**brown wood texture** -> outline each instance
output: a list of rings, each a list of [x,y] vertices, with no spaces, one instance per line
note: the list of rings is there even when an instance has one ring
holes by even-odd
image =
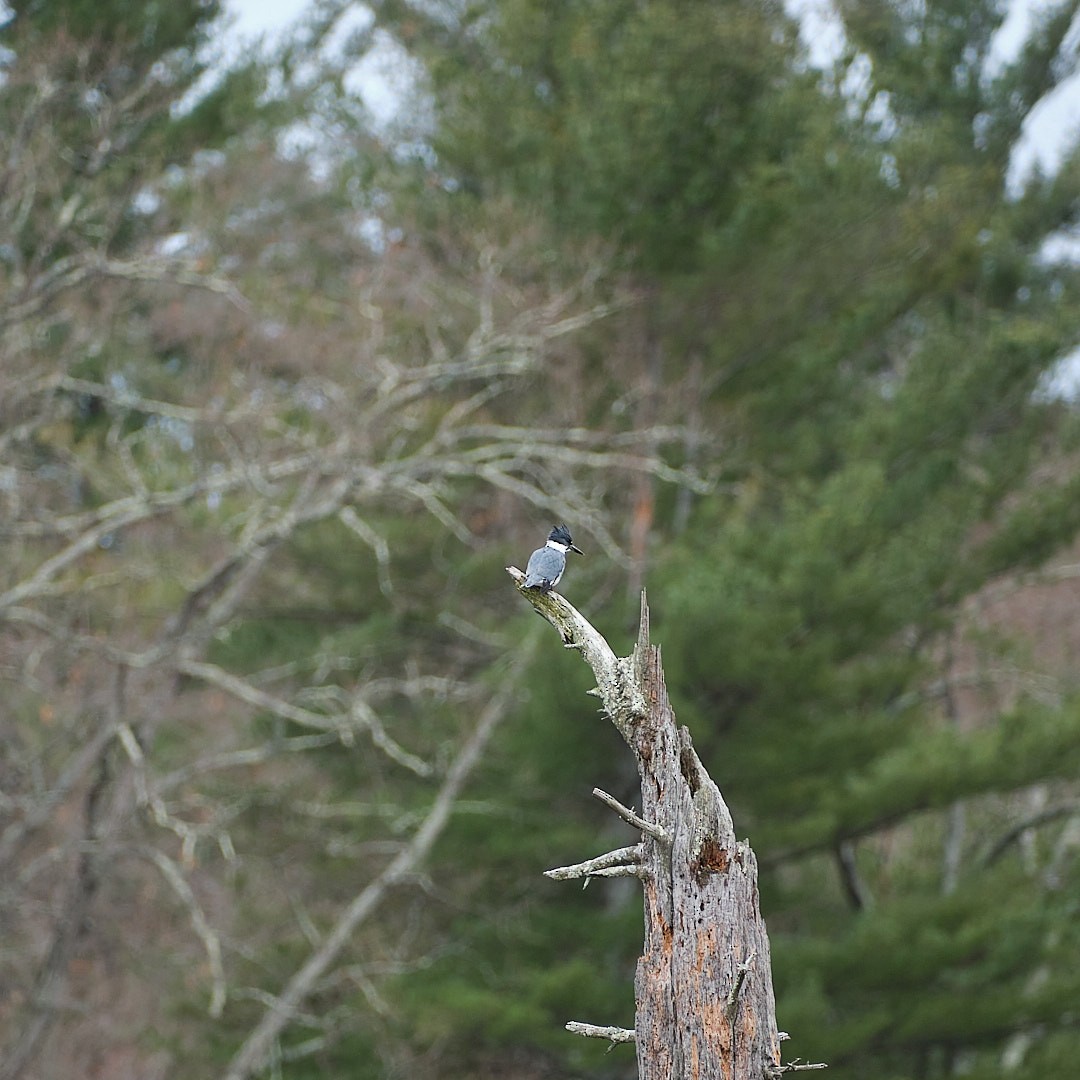
[[[641,816],[665,829],[671,844],[643,837],[645,941],[635,980],[637,1050],[640,1080],[760,1080],[780,1075],[780,1056],[768,937],[759,908],[756,859],[748,844],[737,841],[728,807],[695,753],[688,730],[678,727],[665,687],[659,648],[649,644],[648,611],[643,602],[641,631],[633,662],[647,710],[633,722],[630,743],[637,759],[642,788]]]

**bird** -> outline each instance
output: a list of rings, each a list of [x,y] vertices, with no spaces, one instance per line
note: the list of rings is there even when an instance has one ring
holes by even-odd
[[[538,588],[544,593],[550,592],[562,577],[566,563],[566,555],[568,551],[584,554],[573,542],[566,525],[562,524],[553,527],[544,546],[533,552],[528,561],[523,588]]]

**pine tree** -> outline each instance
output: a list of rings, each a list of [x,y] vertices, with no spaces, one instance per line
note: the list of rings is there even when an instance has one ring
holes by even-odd
[[[1032,790],[1064,801],[1077,775],[1077,706],[1063,683],[1052,701],[986,669],[990,657],[1011,655],[971,618],[974,603],[1067,546],[1080,523],[1067,456],[1076,433],[1072,409],[1044,393],[1047,376],[1078,341],[1076,270],[1039,257],[1045,237],[1076,222],[1078,154],[1013,197],[1005,184],[1011,153],[1029,110],[1073,68],[1064,39],[1076,5],[1050,10],[1014,62],[990,71],[986,57],[1003,15],[996,4],[844,5],[850,51],[825,87],[815,87],[782,13],[761,5],[540,5],[491,2],[425,15],[384,3],[381,18],[427,65],[436,167],[459,204],[504,195],[543,212],[570,235],[614,238],[648,299],[627,320],[663,362],[651,372],[665,399],[695,419],[723,493],[698,505],[680,536],[676,503],[657,504],[664,546],[652,603],[674,698],[693,707],[697,743],[768,869],[764,906],[773,934],[780,1024],[808,1037],[794,1049],[844,1075],[942,1075],[962,1067],[980,1075],[1046,1075],[1076,1055],[1065,1004],[1079,989],[1071,902],[1078,876],[1062,814],[1046,817],[1041,852],[1025,865],[1006,838]],[[576,769],[529,761],[526,775],[572,786]],[[609,345],[635,374],[634,342],[614,331]],[[846,72],[870,69],[863,90],[840,92]],[[547,715],[571,711],[573,698],[552,690]],[[538,758],[560,738],[548,731],[529,750]],[[979,667],[978,709],[964,684]]]

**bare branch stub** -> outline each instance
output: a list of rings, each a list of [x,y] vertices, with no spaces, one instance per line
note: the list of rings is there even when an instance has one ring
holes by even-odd
[[[567,1031],[584,1037],[605,1039],[613,1043],[630,1043],[636,1041],[636,1032],[632,1029],[625,1029],[617,1027],[595,1025],[581,1022],[571,1021],[565,1025]]]
[[[617,849],[581,863],[563,867],[558,867],[544,872],[545,876],[554,880],[567,880],[585,877],[614,876],[641,876],[640,862],[643,854],[639,845]]]
[[[597,678],[596,695],[635,755],[643,792],[640,815],[621,807],[622,817],[641,823],[640,870],[644,896],[645,940],[635,979],[635,1038],[640,1080],[668,1080],[702,1076],[775,1080],[782,1072],[768,938],[759,907],[756,857],[747,843],[738,843],[726,802],[696,755],[688,729],[678,726],[667,695],[658,648],[650,643],[648,608],[643,593],[639,639],[631,657],[618,659],[597,631],[560,594],[521,590],[537,611],[557,628],[565,643],[576,644]],[[506,568],[520,585],[520,571]]]
[[[592,794],[611,809],[626,822],[646,835],[650,836],[660,844],[670,847],[671,839],[662,827],[646,820],[629,808],[625,806],[609,794],[598,788],[594,788]]]

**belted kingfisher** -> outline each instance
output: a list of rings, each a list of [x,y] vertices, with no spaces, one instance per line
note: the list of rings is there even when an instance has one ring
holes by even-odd
[[[570,534],[565,525],[556,525],[552,530],[545,545],[533,552],[528,561],[523,587],[528,588],[538,588],[546,594],[560,581],[565,568],[567,551],[573,551],[579,554],[585,554],[574,545]]]

